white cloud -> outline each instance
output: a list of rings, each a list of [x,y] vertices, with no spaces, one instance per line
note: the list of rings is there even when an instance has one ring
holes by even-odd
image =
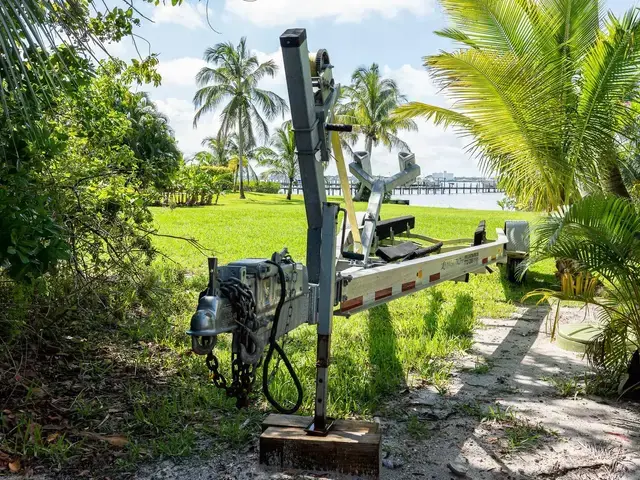
[[[179,147],[186,157],[202,149],[201,142],[204,137],[215,135],[219,128],[219,120],[217,115],[210,115],[200,121],[197,129],[193,128],[194,107],[191,102],[181,98],[170,97],[162,99],[155,99],[155,103],[160,111],[168,116],[170,126],[174,130],[176,139]]]
[[[195,77],[199,70],[207,64],[203,59],[193,57],[182,57],[168,60],[160,59],[158,70],[163,79],[162,85],[191,86],[195,87]],[[267,53],[255,50],[251,52],[256,55],[260,63],[270,60],[274,61],[278,67],[278,72],[274,78],[268,77],[264,77],[260,83],[260,88],[271,90],[275,89],[279,90],[277,93],[281,95],[286,95],[284,67],[281,50],[271,53]]]
[[[195,86],[195,76],[202,67],[206,65],[205,61],[201,59],[193,57],[183,57],[164,61],[161,59],[158,65],[158,71],[162,77],[162,85],[189,86]]]
[[[401,12],[406,12],[418,16],[425,16],[433,10],[433,0],[270,0],[254,2],[249,2],[242,0],[226,0],[225,9],[230,12],[261,26],[288,25],[299,21],[330,17],[339,22],[353,22],[358,23],[371,14],[377,14],[387,18],[393,18]]]
[[[169,3],[163,3],[153,8],[152,20],[157,24],[175,24],[180,25],[189,29],[197,29],[206,27],[206,6],[200,2],[195,6],[185,2],[181,5],[177,6],[173,6]],[[208,15],[211,17],[211,10]]]
[[[382,76],[391,78],[396,81],[401,92],[406,96],[409,101],[417,101],[444,106],[448,105],[446,98],[442,93],[440,93],[430,77],[429,73],[423,68],[416,68],[410,65],[406,64],[396,69],[392,69],[386,64],[382,69]]]

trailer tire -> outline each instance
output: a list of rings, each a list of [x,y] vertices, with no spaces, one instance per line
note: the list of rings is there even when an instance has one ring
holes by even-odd
[[[510,283],[520,284],[524,283],[526,277],[526,273],[521,277],[517,276],[517,271],[518,265],[524,260],[521,258],[508,257],[507,261],[506,268],[507,277]]]

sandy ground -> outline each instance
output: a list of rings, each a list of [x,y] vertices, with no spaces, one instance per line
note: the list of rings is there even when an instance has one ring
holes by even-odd
[[[572,377],[586,371],[586,363],[579,355],[561,350],[550,342],[545,330],[546,308],[521,309],[510,319],[483,319],[484,328],[477,329],[473,351],[456,361],[457,365],[449,392],[443,396],[429,387],[408,388],[384,407],[376,420],[382,425],[384,458],[381,479],[444,479],[457,478],[447,464],[457,461],[466,471],[466,478],[481,480],[488,479],[640,479],[640,405],[582,396],[565,398],[559,396],[555,387],[543,379],[556,376]],[[291,479],[344,478],[336,475],[307,472],[278,472],[258,466],[257,441],[247,449],[204,461],[190,459],[177,463],[167,461],[142,467],[134,478],[184,480],[215,479]],[[513,412],[520,421],[542,426],[545,430],[538,439],[515,451],[507,449],[505,424],[483,420],[477,408],[485,410],[496,403],[505,411]],[[562,322],[575,322],[584,319],[584,311],[563,309]],[[471,370],[481,358],[489,364],[489,371],[481,373]],[[420,430],[416,436],[416,423]]]

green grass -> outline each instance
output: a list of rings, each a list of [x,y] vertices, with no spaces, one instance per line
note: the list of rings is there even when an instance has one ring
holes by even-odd
[[[483,412],[477,405],[473,413],[482,417],[482,421],[503,430],[504,434],[500,442],[502,447],[506,453],[511,453],[524,450],[532,449],[538,446],[544,438],[557,435],[556,433],[543,427],[542,424],[532,422],[528,419],[519,415],[513,410],[508,407],[504,408],[498,403],[488,406],[487,410]]]
[[[306,219],[302,197],[296,196],[289,202],[282,195],[248,194],[247,200],[241,201],[233,194],[221,199],[218,206],[171,209],[165,208],[154,208],[153,212],[160,234],[192,237],[219,259],[221,264],[244,258],[257,257],[267,257],[286,246],[294,259],[304,262],[306,250]],[[414,233],[424,234],[441,239],[471,237],[480,220],[486,220],[488,237],[495,238],[495,229],[503,227],[505,220],[526,220],[533,223],[537,218],[537,214],[526,212],[480,211],[391,205],[383,205],[381,215],[382,219],[405,215],[413,215],[417,218]],[[514,311],[513,302],[518,302],[526,292],[554,281],[553,274],[555,267],[552,261],[535,266],[529,274],[525,285],[517,287],[510,285],[499,272],[489,275],[473,276],[468,284],[445,284],[437,288],[450,303],[452,296],[467,295],[472,298],[475,316],[497,318],[506,316]],[[187,242],[171,238],[161,237],[155,240],[156,247],[193,273],[204,275],[206,271],[206,257]],[[366,204],[356,202],[356,210],[366,210]],[[399,300],[408,306],[413,303],[413,296],[410,300]]]
[[[575,398],[585,393],[585,378],[578,376],[579,377],[571,376],[561,376],[543,377],[542,380],[550,384],[555,388],[558,395],[562,397],[573,397]]]
[[[203,357],[191,354],[189,339],[185,334],[199,294],[206,284],[206,257],[188,243],[168,236],[192,237],[218,257],[221,264],[248,257],[267,257],[286,246],[296,260],[305,262],[306,222],[303,202],[299,196],[289,202],[277,195],[249,194],[247,201],[239,201],[234,194],[220,200],[219,206],[153,210],[160,236],[154,239],[157,248],[182,266],[178,267],[161,255],[133,289],[123,289],[121,301],[123,314],[116,329],[96,333],[95,340],[67,345],[69,358],[81,359],[61,365],[57,374],[66,379],[81,378],[90,386],[77,393],[61,387],[56,393],[58,404],[66,406],[73,428],[64,429],[54,438],[39,429],[46,420],[18,410],[0,414],[0,425],[7,434],[6,451],[15,456],[46,459],[51,464],[84,470],[102,462],[126,471],[147,458],[213,454],[228,447],[238,449],[260,433],[260,418],[270,410],[261,393],[259,372],[249,410],[236,410],[234,401],[212,385]],[[406,385],[432,384],[441,394],[447,394],[453,356],[471,347],[473,330],[481,318],[510,316],[524,293],[553,281],[553,263],[538,266],[531,272],[525,285],[516,287],[508,283],[496,268],[494,274],[474,276],[468,284],[443,284],[348,318],[334,318],[328,408],[331,416],[370,417]],[[471,237],[479,220],[486,219],[490,235],[508,219],[535,220],[535,215],[526,213],[474,211],[383,205],[382,218],[412,214],[416,216],[416,233],[443,238]],[[301,413],[312,413],[315,378],[316,327],[302,326],[290,334],[285,348],[303,384],[305,395]],[[295,388],[282,366],[272,382],[271,392],[281,402],[294,397]],[[216,350],[224,374],[230,372],[229,335],[220,337]],[[126,437],[125,446],[114,446],[100,438],[79,436],[79,431]],[[415,438],[426,438],[429,432],[418,418],[412,418],[406,428]],[[43,390],[37,384],[27,392],[23,403],[38,403]],[[490,364],[478,364],[476,373],[482,373]],[[480,414],[479,406],[468,406],[470,411]],[[512,443],[520,442],[516,431]]]
[[[511,315],[524,292],[551,281],[552,267],[544,264],[529,275],[527,285],[518,287],[510,286],[497,269],[493,274],[474,276],[468,284],[447,283],[351,317],[335,319],[332,351],[331,386],[329,390],[329,413],[333,415],[371,415],[384,397],[394,393],[411,378],[432,384],[443,394],[447,392],[448,377],[451,366],[448,358],[454,353],[468,349],[472,343],[472,332],[479,317],[501,317]],[[302,197],[295,197],[289,202],[279,195],[249,194],[246,201],[240,201],[234,194],[223,198],[218,206],[174,209],[158,208],[153,211],[160,234],[192,237],[218,257],[221,264],[247,257],[267,257],[286,246],[295,259],[304,262],[306,241],[306,220]],[[495,237],[495,228],[502,227],[506,219],[536,220],[535,214],[520,212],[479,211],[383,205],[381,216],[385,218],[411,214],[417,218],[414,232],[445,239],[450,238],[471,237],[479,221],[486,219],[489,237]],[[287,351],[302,381],[306,395],[302,410],[311,412],[315,370],[315,328],[302,326],[290,335]],[[166,237],[158,237],[155,246],[196,275],[192,283],[201,282],[199,289],[204,287],[206,258],[192,246],[182,241]],[[275,378],[272,389],[278,399],[293,396],[294,388],[283,369]],[[228,367],[227,352],[221,352],[223,368]],[[360,202],[355,209],[364,210],[367,206]],[[184,325],[186,330],[189,318],[185,316]]]

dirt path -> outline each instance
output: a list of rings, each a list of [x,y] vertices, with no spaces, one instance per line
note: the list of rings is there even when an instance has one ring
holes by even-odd
[[[550,343],[545,331],[544,318],[547,312],[540,308],[520,310],[513,318],[506,320],[483,319],[484,328],[476,330],[474,349],[460,360],[449,391],[444,396],[428,387],[409,389],[385,406],[377,420],[382,424],[384,453],[382,479],[447,479],[456,477],[451,467],[460,474],[466,471],[466,478],[481,480],[500,479],[640,479],[640,409],[637,404],[617,403],[580,395],[563,398],[548,378],[552,377],[564,379],[562,385],[586,369],[586,363],[578,355],[564,351]],[[189,460],[179,464],[169,461],[142,468],[134,478],[183,480],[214,479],[253,479],[338,478],[333,475],[299,474],[268,471],[258,466],[256,442],[249,449],[204,462]],[[564,309],[563,321],[575,321],[585,316],[578,310]],[[484,420],[491,406],[494,420]]]

